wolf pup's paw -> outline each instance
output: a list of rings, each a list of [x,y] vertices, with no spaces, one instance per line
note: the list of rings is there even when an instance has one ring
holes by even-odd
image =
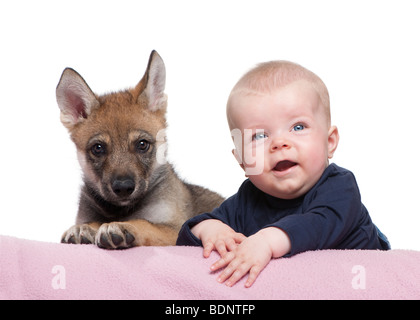
[[[106,249],[124,249],[129,248],[135,246],[135,238],[133,234],[128,230],[132,228],[131,224],[120,222],[113,222],[108,224],[109,223],[102,224],[98,231],[96,235],[95,242],[98,247]]]
[[[94,244],[95,240],[96,230],[87,224],[83,224],[81,225],[75,225],[68,229],[63,235],[61,239],[61,243],[80,244]]]

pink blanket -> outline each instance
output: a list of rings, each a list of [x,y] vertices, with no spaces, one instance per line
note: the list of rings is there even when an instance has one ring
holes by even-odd
[[[143,247],[120,251],[109,251],[100,249],[92,245],[67,245],[24,240],[11,237],[0,236],[0,299],[420,299],[420,252],[404,250],[380,251],[342,250],[329,250],[302,253],[294,257],[274,260],[266,267],[253,286],[248,289],[244,288],[244,279],[233,287],[229,288],[216,282],[216,274],[209,272],[209,266],[219,257],[214,252],[209,259],[202,258],[202,248],[188,247]]]

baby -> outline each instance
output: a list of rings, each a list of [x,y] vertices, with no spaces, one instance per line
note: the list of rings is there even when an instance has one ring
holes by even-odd
[[[212,212],[199,215],[187,221],[180,231],[177,244],[203,246],[206,259],[214,249],[222,257],[210,267],[212,272],[225,267],[216,280],[231,286],[249,273],[245,286],[249,288],[272,258],[291,256],[308,250],[329,249],[374,249],[389,250],[390,246],[386,238],[372,222],[367,210],[362,203],[358,187],[354,175],[349,171],[329,162],[333,156],[339,141],[338,129],[331,122],[328,90],[320,78],[300,65],[285,61],[262,63],[244,75],[232,90],[227,105],[227,117],[235,145],[233,153],[248,178],[241,186],[238,192]]]

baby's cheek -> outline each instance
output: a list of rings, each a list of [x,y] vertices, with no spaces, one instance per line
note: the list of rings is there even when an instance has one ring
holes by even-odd
[[[328,157],[326,152],[324,152],[318,148],[309,148],[307,151],[306,155],[303,160],[304,163],[300,164],[305,167],[305,171],[307,172],[309,177],[320,177],[325,169],[328,162]]]

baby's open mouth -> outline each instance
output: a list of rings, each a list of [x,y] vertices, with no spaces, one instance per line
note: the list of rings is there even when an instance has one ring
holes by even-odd
[[[288,160],[284,160],[277,163],[277,165],[272,169],[275,171],[281,171],[279,172],[285,171],[297,165],[297,163]]]

